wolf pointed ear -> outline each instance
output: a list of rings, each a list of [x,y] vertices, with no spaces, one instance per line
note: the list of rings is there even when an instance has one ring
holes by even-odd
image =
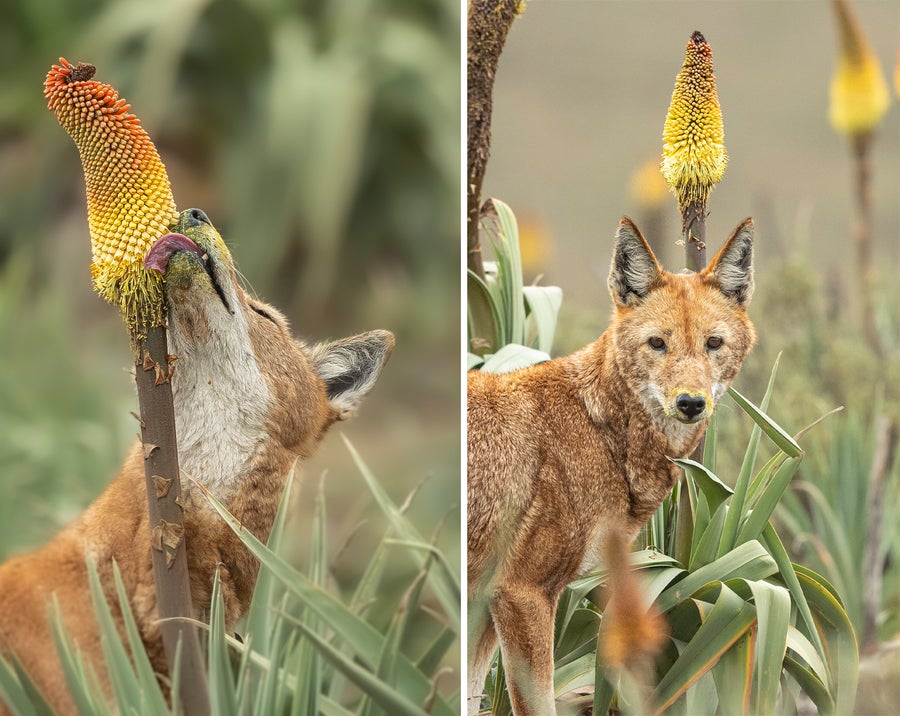
[[[703,271],[705,277],[719,287],[724,294],[734,299],[741,306],[746,306],[752,296],[754,287],[752,260],[752,244],[754,224],[752,218],[747,218],[736,228],[729,239]]]
[[[315,345],[311,350],[310,358],[313,368],[325,383],[329,403],[338,412],[338,419],[342,420],[352,415],[362,399],[371,389],[376,381],[394,346],[394,337],[389,331],[377,330],[331,342]]]
[[[622,217],[617,230],[614,254],[608,284],[614,302],[619,306],[636,306],[659,281],[662,269],[645,239],[634,223],[627,217]]]

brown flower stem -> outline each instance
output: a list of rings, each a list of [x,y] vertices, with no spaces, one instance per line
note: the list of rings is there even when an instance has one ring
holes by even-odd
[[[176,647],[181,643],[179,690],[180,700],[185,714],[205,716],[211,713],[205,667],[196,630],[185,619],[194,619],[187,562],[171,382],[172,358],[167,354],[166,327],[150,328],[146,339],[138,343],[138,354],[135,359],[135,375],[140,409],[141,435],[144,453],[152,558],[157,600],[157,608],[169,674],[174,677]]]
[[[855,162],[855,190],[857,202],[857,217],[854,238],[859,287],[859,292],[862,302],[862,323],[865,339],[871,348],[877,355],[881,355],[881,347],[875,320],[875,313],[872,295],[873,283],[872,248],[871,154],[870,150],[872,134],[867,132],[852,136],[852,149]]]
[[[479,226],[482,186],[490,151],[493,86],[500,56],[513,20],[521,11],[524,0],[470,0],[468,10],[467,61],[467,267],[482,279],[485,278],[479,235]]]
[[[864,648],[878,641],[877,619],[882,603],[884,560],[881,550],[882,541],[881,535],[884,513],[884,489],[886,478],[892,464],[898,440],[897,426],[887,416],[880,416],[876,424],[876,445],[869,475],[869,487],[867,516],[868,521],[863,561],[863,628],[860,646]]]
[[[684,208],[682,216],[682,225],[685,254],[685,265],[688,270],[695,272],[701,271],[706,266],[706,245],[705,241],[706,231],[705,221],[707,212],[705,206],[693,203]]]
[[[697,203],[692,203],[685,207],[682,214],[683,239],[685,251],[685,264],[687,269],[694,272],[700,272],[706,265],[706,228],[705,221],[707,213],[706,207]],[[702,464],[705,444],[705,433],[690,457],[695,461]],[[690,509],[686,502],[678,507]]]

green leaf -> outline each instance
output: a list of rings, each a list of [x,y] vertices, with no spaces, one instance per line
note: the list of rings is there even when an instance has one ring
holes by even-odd
[[[556,666],[562,666],[581,657],[586,653],[593,652],[596,648],[597,638],[601,619],[600,614],[591,609],[579,608],[574,611],[571,617],[559,632],[558,638],[554,650],[554,662]]]
[[[8,661],[0,653],[0,706],[5,705],[20,716],[53,716],[53,711],[44,698],[31,678],[25,671],[15,654],[11,654]]]
[[[377,663],[383,646],[384,638],[376,629],[351,611],[335,597],[319,587],[260,542],[252,533],[245,529],[203,485],[195,481],[195,483],[213,507],[238,536],[250,552],[260,560],[263,568],[271,570],[274,576],[326,624],[343,638],[350,649],[371,669]],[[404,657],[401,662],[401,679],[424,698],[431,690],[431,684],[425,675],[420,672]],[[448,716],[452,713],[444,700],[438,698],[431,713]],[[308,627],[301,625],[305,632],[309,631]],[[459,610],[458,598],[456,604]]]
[[[723,583],[718,599],[693,637],[684,647],[676,661],[660,680],[655,693],[655,702],[659,704],[659,711],[664,710],[677,699],[696,681],[715,664],[719,657],[751,627],[755,620],[755,609]]]
[[[484,358],[471,352],[467,352],[466,356],[467,364],[466,370],[469,371],[484,363]]]
[[[322,668],[320,656],[314,645],[306,640],[302,640],[295,652],[296,662],[294,669],[296,683],[291,712],[292,716],[300,716],[319,713],[319,695],[322,690]],[[325,590],[328,568],[328,561],[325,528],[326,514],[323,476],[319,483],[312,525],[312,537],[309,574],[311,581],[321,589]],[[311,630],[320,633],[319,619],[305,608],[299,618],[303,620]]]
[[[386,684],[370,671],[355,662],[343,654],[300,621],[295,621],[297,626],[316,646],[320,653],[361,690],[382,707],[386,713],[399,716],[426,716],[426,712],[419,707],[396,689]]]
[[[780,575],[791,595],[793,603],[803,620],[803,631],[812,642],[820,656],[825,660],[825,651],[808,603],[798,578],[797,574],[784,546],[771,524],[767,524],[764,528],[761,536],[763,541],[776,564]]]
[[[727,503],[722,503],[718,507],[706,527],[690,557],[690,569],[694,570],[713,561],[717,558],[717,553],[721,538],[723,527],[729,507]]]
[[[416,663],[416,665],[421,672],[425,674],[433,674],[450,649],[456,644],[458,632],[450,627],[445,627],[433,641]]]
[[[562,289],[555,286],[523,286],[524,299],[530,310],[528,321],[534,328],[537,349],[545,353],[549,354],[552,349],[557,320],[563,297]],[[530,336],[526,334],[525,339],[527,345],[534,345]]]
[[[667,612],[679,602],[688,598],[706,584],[735,578],[752,579],[761,579],[769,576],[777,571],[777,567],[772,558],[759,542],[752,541],[743,544],[714,561],[688,574],[684,578],[661,594],[657,602],[661,611]]]
[[[586,686],[593,685],[595,676],[595,653],[591,651],[585,653],[577,659],[569,661],[554,670],[554,692],[558,696]]]
[[[813,645],[800,631],[793,626],[789,626],[787,634],[787,648],[796,653],[796,655],[803,659],[820,681],[824,684],[828,682],[828,669]]]
[[[93,559],[87,559],[88,579],[94,610],[98,623],[102,648],[116,700],[121,708],[143,703],[142,690],[131,664],[129,655],[120,638],[102,587]]]
[[[165,699],[158,686],[158,680],[148,656],[139,630],[133,615],[127,593],[117,564],[113,561],[113,573],[120,612],[122,617],[132,661],[138,677],[138,681],[142,692],[147,699],[147,707],[150,712],[159,714],[166,713],[169,709]]]
[[[759,408],[733,388],[729,388],[728,393],[773,442],[784,452],[791,457],[800,457],[803,453],[802,449],[790,435]]]
[[[427,550],[409,550],[418,567],[423,568],[431,553],[437,557],[441,570],[428,570],[428,581],[446,614],[450,617],[454,625],[460,624],[460,614],[461,592],[458,580],[443,554],[435,551],[419,533],[412,524],[391,500],[348,439],[342,436],[346,445],[375,499],[396,532],[403,540],[425,546]]]
[[[209,691],[211,712],[219,716],[237,716],[237,705],[235,695],[235,688],[227,644],[225,639],[224,608],[222,600],[220,576],[218,568],[215,574],[211,598],[208,661]]]
[[[616,689],[609,679],[609,672],[605,669],[603,665],[600,651],[598,650],[596,655],[594,683],[595,687],[591,714],[608,714]]]
[[[418,611],[423,589],[431,563],[427,561],[403,597],[399,608],[395,613],[386,635],[384,647],[378,664],[377,675],[380,680],[388,686],[397,687],[397,666],[403,640],[407,633],[412,615]],[[360,713],[364,716],[368,716],[373,711],[365,709]],[[402,689],[397,688],[397,692],[402,694]]]
[[[246,632],[253,635],[254,648],[261,653],[269,653],[274,623],[272,611],[277,591],[278,582],[270,571],[263,569],[258,573],[246,622]],[[287,476],[273,524],[266,544],[274,553],[278,549],[283,533],[289,506],[295,471],[291,470]]]
[[[714,512],[720,504],[733,494],[733,490],[721,480],[705,466],[690,459],[676,459],[672,461],[683,469],[696,483],[708,501],[710,512]]]
[[[800,685],[816,706],[819,713],[830,714],[851,713],[835,711],[835,705],[827,687],[810,668],[796,660],[788,653],[784,660],[784,667]]]
[[[85,664],[84,660],[67,633],[57,597],[54,592],[49,608],[51,625],[55,644],[70,695],[80,716],[109,716],[110,712],[103,699],[96,676],[89,664]]]
[[[498,308],[488,287],[476,274],[469,270],[467,274],[467,296],[469,349],[472,353],[480,355],[498,349],[502,344],[501,323]]]
[[[506,373],[550,360],[551,358],[547,353],[516,343],[509,343],[502,347],[495,353],[486,357],[481,367],[482,372],[495,373]]]
[[[525,316],[521,262],[517,222],[514,214],[508,205],[493,197],[491,201],[496,212],[497,230],[487,230],[498,262],[498,283],[502,288],[504,300],[503,304],[508,317],[508,321],[506,343],[522,343],[524,339],[524,324]]]
[[[758,620],[758,632],[755,659],[755,713],[765,715],[774,713],[777,699],[779,682],[783,668],[783,662],[787,646],[787,638],[791,614],[791,602],[789,593],[785,588],[762,581],[754,580],[747,582],[752,592]]]
[[[800,465],[801,459],[786,460],[778,469],[759,499],[753,509],[745,519],[739,531],[735,542],[739,544],[752,539],[757,539],[768,522],[772,514]]]
[[[762,434],[762,430],[759,424],[754,425],[736,482],[736,484],[749,481],[755,465],[759,444]],[[777,374],[781,356],[780,352],[773,365],[765,392],[759,408],[764,412],[768,409],[774,388],[775,379]]]
[[[722,709],[718,710],[721,702],[721,689],[717,689],[717,683],[714,676],[722,667],[722,663],[739,650],[741,645],[745,638],[742,638],[730,649],[724,653],[715,667],[701,676],[685,693],[683,698],[669,708],[666,713],[678,714],[680,706],[684,715],[727,713],[732,714],[738,714],[738,710],[730,711]]]
[[[827,587],[806,573],[798,572],[797,576],[811,609],[820,616],[818,624],[828,646],[826,654],[832,677],[830,686],[835,702],[835,713],[851,713],[855,701],[858,676],[858,647],[852,625],[840,602]]]
[[[731,508],[724,524],[718,553],[723,554],[735,547],[739,523],[744,517],[746,506],[745,504],[750,485],[750,474],[755,458],[755,446],[753,446],[753,455],[751,459],[745,458],[744,464],[735,485],[735,490],[731,502]],[[795,457],[802,455],[802,451],[793,439],[761,410],[734,389],[729,387],[729,394],[767,436],[784,452],[790,456]],[[771,392],[777,365],[777,361],[766,394],[766,403]],[[748,446],[748,453],[752,450]]]
[[[718,412],[715,410],[710,418],[704,438],[703,447],[703,464],[714,473],[716,469],[718,425],[719,421]]]
[[[748,714],[752,688],[754,655],[756,650],[757,632],[755,628],[751,628],[735,642],[733,646],[724,653],[711,671],[716,690],[719,712],[725,714]],[[698,708],[690,709],[690,713],[716,713],[716,703],[712,708]],[[690,697],[692,689],[687,692]]]

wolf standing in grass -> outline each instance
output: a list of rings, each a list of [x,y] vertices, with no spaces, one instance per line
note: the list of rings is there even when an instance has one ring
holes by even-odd
[[[705,269],[697,273],[674,274],[663,270],[636,226],[624,217],[618,227],[609,283],[615,307],[610,326],[595,342],[568,356],[503,375],[471,372],[468,381],[468,586],[469,612],[468,711],[477,714],[485,679],[498,639],[503,657],[507,684],[515,714],[554,714],[553,663],[554,616],[559,595],[568,582],[597,567],[611,536],[629,543],[673,487],[680,470],[668,459],[688,456],[700,441],[715,405],[728,388],[755,341],[755,331],[745,311],[752,294],[752,220],[743,221]]]

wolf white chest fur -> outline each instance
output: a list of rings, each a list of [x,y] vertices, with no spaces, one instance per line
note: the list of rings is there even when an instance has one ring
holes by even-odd
[[[246,320],[241,311],[228,318],[228,324],[211,332],[210,344],[200,351],[190,342],[181,340],[177,324],[173,324],[170,339],[173,353],[179,356],[172,382],[180,465],[183,476],[195,479],[203,484],[221,499],[229,499],[241,476],[246,474],[256,446],[264,444],[267,436],[265,425],[272,399],[268,384],[261,371],[249,338]],[[184,489],[190,491],[190,480],[183,480]]]

